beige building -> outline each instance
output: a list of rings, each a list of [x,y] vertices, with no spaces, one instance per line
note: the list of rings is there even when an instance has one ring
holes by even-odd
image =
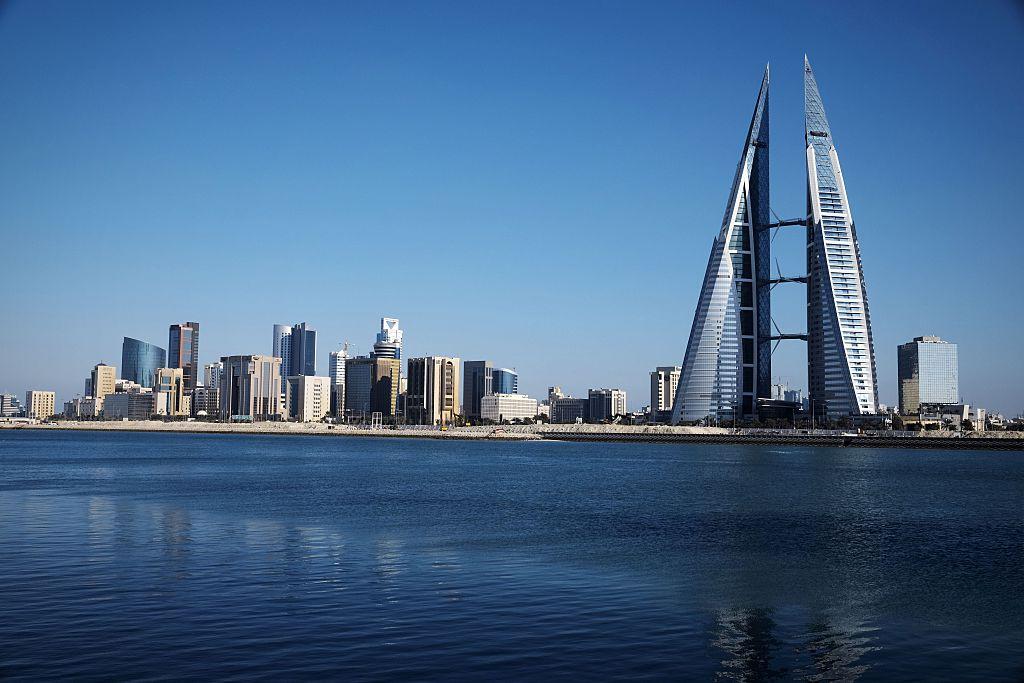
[[[55,414],[55,392],[51,391],[34,390],[26,391],[26,399],[25,408],[27,417],[42,420],[48,419]]]
[[[91,396],[103,400],[101,399],[107,395],[115,392],[117,379],[116,374],[116,367],[100,363],[93,368],[90,377]]]
[[[219,412],[222,419],[240,421],[259,421],[280,419],[284,412],[282,393],[281,367],[282,361],[281,357],[262,355],[237,355],[221,357],[223,367],[221,371],[219,396],[220,406]]]
[[[445,425],[453,423],[461,411],[459,389],[461,385],[460,377],[461,361],[458,357],[438,357],[410,358],[408,364],[408,378],[406,404],[406,412],[409,423],[431,425]]]
[[[154,374],[154,393],[164,395],[155,397],[156,414],[177,417],[190,415],[190,411],[185,399],[185,376],[183,368],[158,368]]]
[[[320,422],[330,411],[332,383],[329,377],[300,375],[287,378],[286,397],[287,419],[303,422]]]

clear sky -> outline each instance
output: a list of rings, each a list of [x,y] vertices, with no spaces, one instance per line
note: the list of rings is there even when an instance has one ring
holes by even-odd
[[[806,51],[818,78],[844,170],[864,259],[882,402],[896,402],[896,345],[924,333],[958,342],[963,399],[1012,414],[1024,409],[1021,194],[1024,147],[1024,10],[1012,2],[943,3],[365,2],[31,2],[4,2],[0,11],[0,319],[0,391],[55,388],[60,402],[76,394],[96,361],[119,365],[122,335],[166,345],[170,322],[199,320],[202,363],[234,353],[270,353],[272,323],[307,321],[320,332],[319,370],[326,375],[326,354],[344,339],[367,353],[382,315],[399,317],[406,334],[405,354],[487,358],[520,371],[521,391],[540,396],[551,383],[577,394],[594,385],[626,388],[631,409],[648,403],[650,368],[681,362],[711,242],[717,231],[764,66],[771,62],[772,206],[784,218],[805,211],[801,62]],[[796,387],[806,386],[805,347],[788,341],[776,352],[774,374]],[[772,300],[780,328],[805,330],[803,292],[792,284]],[[803,269],[801,230],[789,229],[774,242],[782,271]]]

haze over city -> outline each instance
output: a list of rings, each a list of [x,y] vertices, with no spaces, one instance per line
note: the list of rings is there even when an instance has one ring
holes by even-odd
[[[0,176],[5,292],[0,305],[8,331],[0,347],[0,391],[55,389],[61,401],[81,392],[87,370],[100,361],[118,365],[123,335],[165,345],[170,322],[201,321],[203,364],[229,354],[270,353],[272,324],[307,321],[319,331],[318,372],[326,374],[327,354],[348,339],[355,353],[369,352],[381,316],[401,318],[407,358],[432,354],[487,359],[519,371],[520,391],[540,398],[553,383],[575,394],[600,385],[627,389],[631,410],[646,404],[650,369],[681,363],[711,242],[717,232],[763,66],[772,63],[772,209],[784,218],[805,213],[801,61],[809,53],[826,100],[857,223],[871,310],[881,403],[896,402],[896,346],[922,334],[957,342],[963,400],[1014,415],[1020,411],[1024,369],[1017,360],[1024,326],[1019,274],[1024,248],[1013,236],[1020,218],[1005,209],[1019,182],[1024,96],[1015,70],[1024,62],[1019,35],[1023,14],[1011,3],[903,5],[888,13],[837,5],[726,5],[704,8],[574,4],[497,6],[304,4],[302,11],[267,3],[91,6],[27,1],[0,9]],[[797,389],[807,387],[805,348],[785,341],[773,358],[773,375]],[[802,289],[773,293],[777,324],[785,331],[804,331]],[[772,247],[783,274],[803,272],[803,233],[783,230]],[[739,12],[759,39],[737,39]]]

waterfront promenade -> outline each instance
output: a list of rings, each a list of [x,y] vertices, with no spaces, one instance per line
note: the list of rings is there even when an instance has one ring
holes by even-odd
[[[825,446],[1024,450],[1024,432],[1014,431],[965,432],[937,431],[918,432],[878,431],[859,433],[853,430],[803,430],[668,426],[662,425],[560,424],[454,427],[443,429],[438,427],[409,425],[376,429],[360,426],[286,422],[239,423],[164,421],[61,421],[50,423],[23,421],[0,422],[0,429],[108,431],[235,434],[347,436],[394,438],[415,438],[525,441],[534,440],[671,443],[777,444]]]

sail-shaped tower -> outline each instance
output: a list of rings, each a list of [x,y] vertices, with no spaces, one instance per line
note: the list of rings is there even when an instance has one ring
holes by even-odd
[[[804,68],[805,131],[807,175],[807,313],[809,396],[814,412],[832,417],[875,414],[878,405],[876,374],[870,318],[858,241],[840,163],[815,77],[805,55]]]
[[[770,269],[770,233],[765,228],[769,222],[769,72],[766,68],[732,185],[720,230],[714,241],[692,325],[673,406],[672,423],[705,419],[751,418],[756,416],[757,398],[770,396],[771,325],[769,287]]]

